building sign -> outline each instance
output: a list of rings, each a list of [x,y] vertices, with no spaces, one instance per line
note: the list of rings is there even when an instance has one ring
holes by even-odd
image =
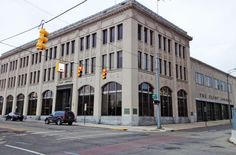
[[[228,99],[226,98],[216,96],[212,95],[210,95],[201,93],[199,94],[200,98],[208,99],[218,101],[216,100],[220,101],[223,101],[228,102]],[[231,100],[230,101],[231,103]]]
[[[57,63],[56,68],[57,72],[64,72],[65,70],[65,64],[61,63]]]

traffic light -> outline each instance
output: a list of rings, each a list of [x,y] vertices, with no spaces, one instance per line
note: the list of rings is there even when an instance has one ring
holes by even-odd
[[[80,77],[82,76],[82,72],[83,68],[82,66],[79,66],[77,70],[77,76]]]
[[[106,79],[107,72],[106,68],[103,68],[102,71],[102,78],[103,80]]]
[[[40,32],[40,34],[37,44],[36,43],[37,50],[43,50],[47,49],[47,46],[45,45],[48,41],[48,38],[47,37],[49,33],[44,29],[46,28],[41,28],[39,32]]]

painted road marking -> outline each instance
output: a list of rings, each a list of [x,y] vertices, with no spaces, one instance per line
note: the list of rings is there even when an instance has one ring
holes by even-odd
[[[23,148],[11,145],[6,145],[4,146],[8,147],[20,150],[28,152],[39,155],[47,155],[39,152],[38,152],[30,150]]]
[[[43,132],[33,132],[30,134],[45,134],[54,133],[67,132],[65,131],[45,131]]]
[[[81,155],[73,152],[72,152],[64,152],[65,154],[72,155]]]

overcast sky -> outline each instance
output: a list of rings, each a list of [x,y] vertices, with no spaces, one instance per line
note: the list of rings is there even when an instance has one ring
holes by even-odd
[[[159,2],[159,14],[166,19],[188,32],[189,35],[193,37],[193,40],[190,44],[190,50],[191,56],[209,64],[226,72],[231,69],[236,67],[236,0],[164,0]],[[59,14],[69,8],[84,0],[0,0],[1,3],[0,8],[0,17],[1,21],[0,28],[0,40],[28,29],[39,24],[42,19],[47,20]],[[115,4],[124,1],[122,0],[88,0],[86,3],[65,14],[59,18],[45,25],[48,31],[52,32],[84,18],[90,15],[94,14]],[[35,30],[10,40],[4,41],[15,46],[19,46],[32,40],[38,38],[38,31],[36,28]],[[157,9],[156,0],[136,0],[155,12]],[[13,48],[0,44],[0,54],[1,54]]]

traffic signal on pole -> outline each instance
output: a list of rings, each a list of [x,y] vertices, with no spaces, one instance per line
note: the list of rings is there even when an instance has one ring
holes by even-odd
[[[102,71],[102,78],[103,80],[106,79],[107,72],[106,68],[103,68]]]
[[[37,44],[36,43],[37,50],[43,50],[47,49],[46,43],[48,42],[48,38],[47,37],[49,33],[44,29],[46,28],[41,28],[39,32],[40,32],[40,34]]]
[[[82,66],[79,66],[77,70],[77,76],[80,77],[82,76],[82,72],[83,68]]]

